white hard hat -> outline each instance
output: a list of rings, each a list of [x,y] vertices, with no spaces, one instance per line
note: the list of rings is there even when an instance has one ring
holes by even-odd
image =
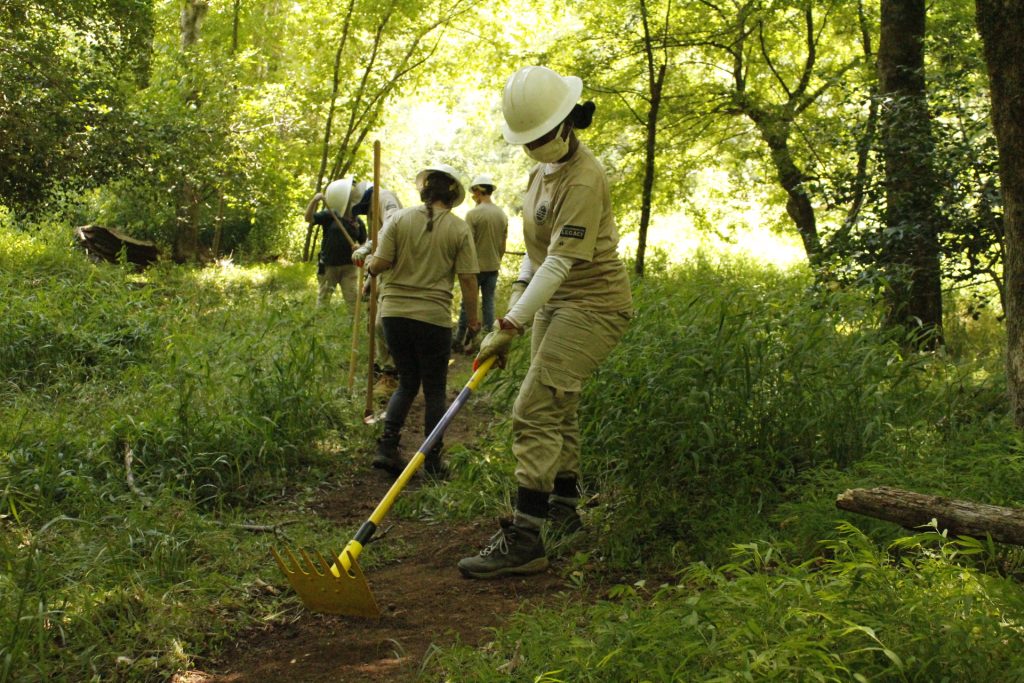
[[[567,117],[578,101],[582,92],[582,80],[576,76],[563,77],[547,67],[529,66],[519,70],[508,79],[504,87],[502,110],[505,120],[503,134],[506,141],[512,144],[526,144],[541,137],[553,129]]]
[[[481,186],[485,186],[496,187],[496,186],[493,180],[489,175],[485,174],[480,174],[473,178],[472,182],[470,184],[470,188]]]
[[[465,190],[457,172],[452,166],[445,164],[437,164],[426,167],[417,174],[416,181],[416,186],[418,190],[424,186],[427,176],[433,171],[438,171],[450,177],[455,182],[457,195],[452,204],[453,208],[458,206],[465,200]]]
[[[352,195],[353,181],[353,177],[348,177],[333,181],[327,187],[325,193],[325,201],[328,207],[333,210],[338,212],[343,213],[348,209],[350,199]]]
[[[359,182],[355,184],[354,194],[358,201],[364,195],[367,190],[372,188],[373,186],[372,182],[365,180]]]

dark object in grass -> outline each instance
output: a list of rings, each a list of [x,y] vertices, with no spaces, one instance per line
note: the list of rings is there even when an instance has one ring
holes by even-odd
[[[154,243],[133,238],[116,230],[97,225],[85,225],[76,229],[76,233],[79,243],[91,258],[96,261],[119,262],[122,251],[127,262],[143,268],[156,262],[159,256],[159,250]]]

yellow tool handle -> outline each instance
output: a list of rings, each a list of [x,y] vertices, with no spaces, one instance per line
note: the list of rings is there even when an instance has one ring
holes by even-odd
[[[400,493],[425,460],[425,455],[441,437],[450,423],[496,362],[496,356],[485,360],[477,369],[444,414],[441,419],[389,489],[369,518],[360,528],[353,539],[348,542],[331,568],[332,573],[337,577],[341,575],[338,567],[350,574],[353,561],[357,559]]]

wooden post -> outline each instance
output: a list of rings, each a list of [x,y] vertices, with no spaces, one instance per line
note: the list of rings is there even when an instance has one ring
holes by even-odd
[[[375,329],[377,313],[377,278],[371,275],[370,298],[368,308],[368,330],[369,340],[368,367],[366,393],[366,401],[364,413],[364,422],[373,423],[375,410],[373,398],[376,340]],[[371,239],[376,250],[377,246],[378,234],[382,218],[380,214],[380,169],[381,145],[379,141],[374,141],[373,191],[370,209]]]
[[[849,489],[837,497],[836,508],[896,523],[905,528],[918,531],[935,520],[940,531],[946,530],[951,537],[959,535],[981,538],[989,536],[995,541],[1024,546],[1024,509],[1003,507],[924,494],[888,487],[878,487],[869,489]]]
[[[353,312],[353,319],[350,360],[347,387],[350,394],[354,387],[356,367],[358,351],[358,341],[359,323],[363,283],[363,267],[358,268],[358,274],[355,306]]]

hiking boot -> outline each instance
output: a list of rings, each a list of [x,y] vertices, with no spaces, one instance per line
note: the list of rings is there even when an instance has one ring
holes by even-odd
[[[501,528],[492,538],[490,542],[478,555],[460,560],[458,564],[459,571],[467,578],[487,579],[508,575],[523,575],[537,573],[547,568],[549,564],[539,530],[516,525],[511,520],[503,519],[500,523]]]
[[[575,506],[556,501],[549,501],[548,515],[549,525],[552,532],[565,535],[578,533],[583,530],[583,522]]]
[[[449,470],[442,460],[443,445],[439,444],[434,447],[426,454],[423,467],[427,476],[439,480],[444,480],[448,478]]]
[[[371,463],[374,468],[385,470],[392,475],[397,477],[404,470],[405,464],[399,455],[398,450],[400,439],[400,432],[385,430],[384,434],[377,440],[377,452]]]

